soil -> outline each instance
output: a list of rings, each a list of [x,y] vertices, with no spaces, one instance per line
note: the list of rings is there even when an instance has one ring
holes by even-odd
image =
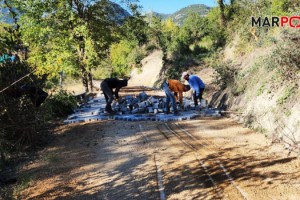
[[[156,50],[148,56],[141,61],[142,65],[143,66],[139,69],[133,69],[129,79],[128,84],[130,86],[135,86],[140,85],[144,86],[151,87],[157,86],[157,82],[160,78],[160,74],[163,67],[163,63],[162,59],[163,55],[162,51],[160,51]]]
[[[48,147],[40,152],[38,159],[21,167],[19,174],[31,178],[29,186],[20,193],[20,199],[109,199],[113,200],[120,199],[257,199],[261,200],[274,199],[300,199],[300,160],[296,153],[285,150],[282,145],[273,143],[263,135],[246,128],[229,118],[200,118],[189,121],[171,122],[130,122],[109,120],[93,123],[85,123],[59,126],[55,131],[55,138]]]

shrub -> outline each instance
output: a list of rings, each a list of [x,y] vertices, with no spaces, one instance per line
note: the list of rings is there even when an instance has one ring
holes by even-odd
[[[215,80],[214,82],[219,85],[221,89],[225,89],[226,87],[231,85],[235,83],[235,78],[237,74],[237,69],[234,68],[231,64],[232,63],[224,63],[213,66],[215,69],[217,74],[216,75]],[[243,90],[241,87],[238,92],[243,91]]]
[[[33,85],[39,87],[43,84],[43,80],[41,80],[33,74],[31,74],[7,89],[0,94],[0,150],[2,159],[14,152],[26,148],[30,148],[38,142],[45,123],[42,119],[43,118],[39,108],[35,107],[28,96],[24,95],[21,86],[27,85],[28,86]],[[1,65],[0,70],[0,85],[4,88],[27,74],[32,70],[26,63],[22,62],[12,63],[8,62]]]
[[[47,117],[63,117],[68,115],[72,113],[77,106],[77,102],[76,99],[73,94],[67,92],[68,91],[63,91],[63,90],[52,96],[50,96],[43,106],[45,110],[45,112],[47,112],[49,116]]]
[[[136,41],[132,41],[122,40],[118,43],[116,43],[111,46],[110,51],[110,56],[113,68],[113,74],[116,76],[126,76],[130,74],[130,71],[132,67],[133,66],[138,63],[139,63],[141,59],[142,59],[144,54],[140,52],[138,48],[137,43]]]
[[[300,68],[300,37],[297,31],[293,30],[283,30],[282,35],[282,39],[277,45],[277,47],[269,59],[274,63],[273,67],[277,68],[286,78],[293,79],[297,79],[297,72]]]

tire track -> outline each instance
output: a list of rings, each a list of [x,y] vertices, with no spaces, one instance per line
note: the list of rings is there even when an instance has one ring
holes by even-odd
[[[160,194],[160,200],[164,200],[166,199],[165,188],[163,182],[163,173],[160,166],[159,159],[157,159],[156,153],[157,149],[158,149],[156,145],[154,145],[154,152],[153,157],[156,169],[157,181],[158,190]],[[142,133],[145,143],[147,143],[150,148],[150,140],[149,140],[147,135],[144,132],[143,128],[141,124],[139,124],[140,132]]]
[[[175,123],[176,127],[177,127],[175,130],[170,127],[167,123],[163,124],[167,127],[170,132],[171,132],[180,140],[187,146],[192,149],[195,153],[196,158],[198,159],[202,167],[205,167],[205,161],[199,159],[199,151],[198,146],[204,147],[204,148],[210,152],[214,152],[216,151],[208,146],[208,141],[204,139],[200,139],[205,141],[205,143],[201,142],[201,143],[198,142],[199,140],[186,130],[177,123]],[[238,192],[244,200],[248,200],[249,199],[247,194],[240,187],[234,180],[227,169],[224,166],[221,161],[217,159],[216,161],[218,165],[223,172],[227,179],[231,184]],[[186,137],[180,136],[180,133],[184,133]],[[206,153],[204,149],[200,150],[206,154],[208,154],[206,150]],[[210,181],[214,182],[214,185],[217,185],[215,181],[211,178],[212,180]],[[195,144],[191,143],[196,143],[196,146]],[[179,128],[180,132],[178,130]],[[213,163],[210,164],[213,165]]]
[[[165,138],[169,140],[170,140],[172,136],[174,136],[182,142],[186,146],[195,153],[193,154],[200,165],[208,180],[212,183],[213,189],[214,190],[216,194],[215,198],[220,199],[225,199],[221,193],[222,189],[219,187],[218,186],[216,182],[213,178],[209,171],[209,170],[205,163],[199,158],[197,147],[183,139],[181,135],[177,133],[172,129],[169,127],[167,123],[157,126],[157,127],[160,133],[162,133]],[[162,130],[163,127],[165,127],[166,131]]]

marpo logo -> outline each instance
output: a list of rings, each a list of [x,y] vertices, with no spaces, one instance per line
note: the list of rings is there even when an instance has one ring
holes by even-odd
[[[288,26],[292,28],[300,28],[300,16],[296,16],[286,17],[288,16],[274,17],[259,17],[257,18],[252,16],[251,19],[251,23],[252,27],[283,27]]]

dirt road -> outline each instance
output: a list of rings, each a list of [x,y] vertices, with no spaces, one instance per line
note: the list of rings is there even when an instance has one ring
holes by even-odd
[[[212,119],[207,118],[188,121],[161,123],[163,122],[140,122],[106,121],[91,123],[71,125],[63,125],[56,130],[56,138],[48,148],[39,153],[39,159],[23,167],[19,173],[31,178],[30,186],[21,192],[20,199],[109,199],[113,200],[122,199],[247,199],[257,199],[261,200],[272,199],[300,199],[300,160],[294,153],[290,153],[278,144],[272,144],[262,135],[245,128],[228,118]]]

